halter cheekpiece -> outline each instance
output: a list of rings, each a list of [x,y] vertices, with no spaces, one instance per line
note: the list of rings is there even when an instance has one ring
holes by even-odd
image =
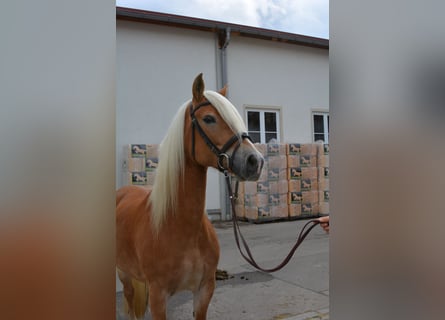
[[[207,106],[212,104],[208,101],[205,101],[197,105],[194,109],[192,102],[190,105],[190,115],[192,122],[192,154],[195,161],[195,128],[209,148],[217,157],[217,166],[220,171],[223,172],[227,171],[232,168],[233,164],[233,159],[237,150],[240,147],[242,140],[246,139],[246,138],[252,141],[246,132],[241,133],[241,135],[234,134],[223,146],[220,150],[210,139],[204,131],[200,125],[195,115],[195,112],[202,107]],[[227,153],[228,149],[235,143],[237,143],[231,155]],[[227,167],[224,166],[224,160],[226,161]]]

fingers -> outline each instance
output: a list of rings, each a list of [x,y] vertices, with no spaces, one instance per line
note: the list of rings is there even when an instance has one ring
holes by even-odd
[[[317,219],[316,220],[320,222],[320,226],[323,228],[326,233],[329,233],[329,216],[323,216],[325,217],[321,217]]]
[[[325,217],[321,217],[315,220],[317,220],[321,223],[320,224],[324,223],[328,223],[329,225],[329,216],[323,216]]]
[[[324,230],[326,233],[329,233],[329,223],[320,223],[320,225]]]

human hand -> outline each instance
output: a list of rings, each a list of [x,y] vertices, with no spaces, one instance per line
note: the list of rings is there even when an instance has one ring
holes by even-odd
[[[329,234],[329,216],[323,216],[325,217],[321,217],[317,219],[316,220],[320,222],[320,226],[324,229],[325,232]]]

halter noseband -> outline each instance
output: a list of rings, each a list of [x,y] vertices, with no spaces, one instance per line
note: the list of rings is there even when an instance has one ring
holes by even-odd
[[[241,133],[240,137],[236,134],[231,137],[224,145],[220,150],[210,139],[206,134],[200,125],[195,116],[195,112],[201,107],[211,105],[210,101],[206,101],[199,104],[194,108],[192,102],[190,105],[190,114],[192,122],[192,150],[193,158],[196,162],[195,155],[195,128],[209,148],[217,157],[217,163],[218,169],[222,172],[226,171],[232,168],[233,163],[233,159],[237,150],[240,146],[243,139],[248,139],[252,141],[246,132]],[[233,151],[231,157],[227,152],[230,147],[237,142],[238,142]],[[224,158],[228,166],[228,168],[224,167]]]

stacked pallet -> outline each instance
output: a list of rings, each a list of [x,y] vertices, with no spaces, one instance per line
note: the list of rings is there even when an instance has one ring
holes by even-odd
[[[126,178],[126,184],[131,185],[153,185],[157,167],[159,159],[158,154],[159,145],[155,144],[129,144],[127,152],[128,156]]]
[[[318,161],[318,156],[321,144],[297,144],[292,143],[287,145],[288,174],[289,184],[289,192],[288,196],[289,202],[289,218],[294,218],[311,216],[315,216],[319,214],[319,170],[317,166]]]
[[[325,215],[330,213],[329,204],[330,195],[329,178],[329,144],[324,144],[321,149],[318,159],[319,172],[319,206],[320,214]]]
[[[329,213],[329,145],[320,143],[304,144],[292,143],[288,144],[256,144],[257,149],[263,154],[265,161],[262,173],[258,181],[240,183],[239,190],[239,195],[235,206],[238,217],[250,221],[257,222],[286,219],[294,219],[302,217],[311,217]]]
[[[240,183],[239,194],[236,204],[236,208],[237,216],[249,221],[267,221],[288,218],[288,190],[287,169],[286,144],[256,144],[257,149],[261,152],[265,160],[262,173],[258,180],[254,182],[249,181]]]
[[[329,145],[320,143],[301,144],[295,143],[287,144],[254,144],[263,156],[265,161],[261,175],[257,181],[240,182],[237,187],[237,197],[235,201],[235,209],[238,217],[248,221],[259,222],[317,216],[321,214],[329,214]],[[160,145],[154,144],[130,144],[127,151],[128,155],[126,181],[130,185],[153,185],[159,160],[158,150]],[[235,192],[236,179],[232,178],[232,188]]]

